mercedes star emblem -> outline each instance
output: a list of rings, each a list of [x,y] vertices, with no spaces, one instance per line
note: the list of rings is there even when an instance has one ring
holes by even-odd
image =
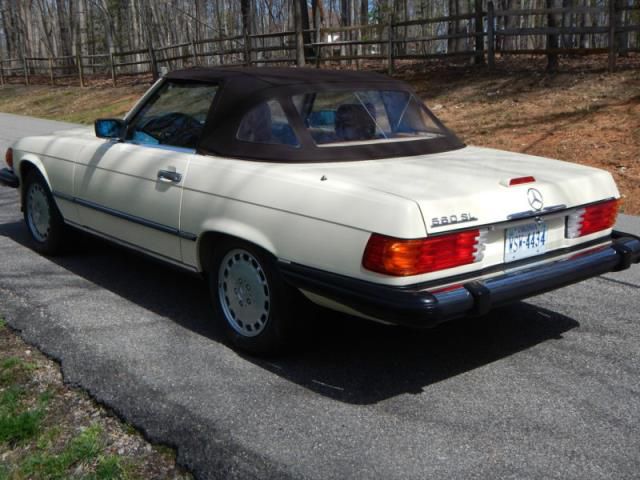
[[[532,208],[536,211],[540,211],[543,207],[544,203],[543,202],[543,196],[538,190],[534,188],[529,188],[527,194],[528,202]]]

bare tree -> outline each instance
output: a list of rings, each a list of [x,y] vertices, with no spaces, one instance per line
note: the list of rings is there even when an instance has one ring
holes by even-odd
[[[551,72],[555,72],[558,68],[559,65],[557,53],[549,53],[547,56],[547,70]],[[547,36],[547,49],[557,49],[559,45],[558,44],[558,34],[551,34]],[[556,17],[556,15],[551,13],[552,14],[548,14],[547,19],[548,27],[553,28],[557,27],[558,23]],[[555,0],[546,0],[546,7],[550,9],[555,7]]]
[[[385,57],[389,46],[387,25],[392,18],[400,21],[449,16],[454,17],[441,22],[396,27],[394,49],[398,53],[416,54],[445,53],[467,53],[480,60],[485,37],[484,28],[487,0],[0,0],[0,57],[5,58],[63,56],[71,60],[73,56],[116,51],[132,51],[178,45],[158,53],[159,60],[174,69],[184,62],[175,58],[192,54],[192,42],[196,42],[197,54],[225,49],[233,52],[220,55],[194,57],[210,63],[247,60],[239,37],[251,36],[253,62],[284,56],[291,37],[254,37],[254,34],[297,31],[296,44],[308,62],[314,55],[310,26],[317,32],[314,41],[323,41],[319,34],[322,27],[344,27],[339,40],[379,40],[378,46],[342,46],[339,51],[346,57],[373,51]],[[551,48],[555,51],[548,56],[549,69],[557,69],[559,47],[582,48],[607,48],[608,36],[598,32],[571,32],[572,27],[609,26],[608,4],[612,1],[619,2],[614,19],[619,26],[637,25],[640,21],[640,11],[637,0],[493,0],[498,10],[524,10],[545,7],[597,6],[601,10],[577,13],[566,11],[551,15],[502,15],[496,18],[499,47],[503,50]],[[498,34],[504,29],[548,27],[564,29],[560,34],[518,36]],[[640,32],[625,27],[616,33],[616,43],[623,50],[640,44]],[[123,61],[148,60],[148,53],[135,53]],[[365,30],[348,28],[357,24],[366,25],[371,22],[379,27]],[[416,41],[434,36],[445,37],[434,41]],[[146,71],[147,64],[130,68]],[[205,41],[213,38],[227,38],[220,42]]]
[[[308,15],[306,12],[306,1],[302,0],[293,0],[294,12],[294,22],[296,34],[295,36],[296,42],[296,66],[304,66],[305,64],[304,30],[304,22],[303,17],[307,17],[307,29],[308,27]],[[305,12],[303,15],[303,6]]]

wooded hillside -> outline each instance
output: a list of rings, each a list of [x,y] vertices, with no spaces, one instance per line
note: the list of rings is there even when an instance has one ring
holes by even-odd
[[[53,58],[62,59],[59,68],[76,63],[78,57],[104,56],[111,52],[132,55],[118,66],[135,66],[134,71],[140,71],[141,54],[156,50],[144,63],[182,61],[189,47],[195,63],[214,64],[226,63],[318,62],[319,58],[341,58],[347,60],[469,55],[475,62],[482,61],[481,51],[498,51],[504,54],[540,53],[549,55],[549,67],[557,66],[557,53],[604,53],[615,48],[617,55],[640,51],[640,0],[251,0],[0,0],[0,56],[7,70],[27,69],[25,58],[41,61]],[[21,65],[10,63],[20,59]]]

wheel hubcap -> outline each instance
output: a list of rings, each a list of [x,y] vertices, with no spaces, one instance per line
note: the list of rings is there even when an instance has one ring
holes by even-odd
[[[48,237],[50,229],[50,211],[48,198],[44,189],[40,184],[34,183],[29,188],[27,195],[27,216],[29,228],[35,239],[41,242],[45,242]]]
[[[227,321],[236,332],[247,337],[257,336],[263,331],[268,321],[271,303],[270,298],[270,291],[266,275],[257,259],[245,250],[236,249],[227,253],[221,263],[218,275],[218,293],[223,312]]]

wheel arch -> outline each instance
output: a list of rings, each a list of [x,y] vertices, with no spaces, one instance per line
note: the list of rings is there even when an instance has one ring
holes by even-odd
[[[20,177],[21,183],[22,185],[26,176],[29,172],[35,169],[45,180],[50,190],[52,188],[51,183],[43,163],[36,155],[32,154],[26,154],[20,158],[18,165],[18,173]]]
[[[50,191],[54,191],[52,189],[51,183],[43,163],[35,154],[26,154],[20,158],[17,170],[20,180],[21,199],[23,201],[25,180],[28,174],[33,171],[38,172],[44,179]]]
[[[196,245],[197,253],[198,269],[204,272],[208,269],[217,245],[223,240],[236,239],[250,244],[259,248],[274,257],[277,257],[277,251],[272,241],[267,235],[256,228],[236,221],[227,220],[220,222],[210,223],[205,226],[202,233],[198,236]]]

